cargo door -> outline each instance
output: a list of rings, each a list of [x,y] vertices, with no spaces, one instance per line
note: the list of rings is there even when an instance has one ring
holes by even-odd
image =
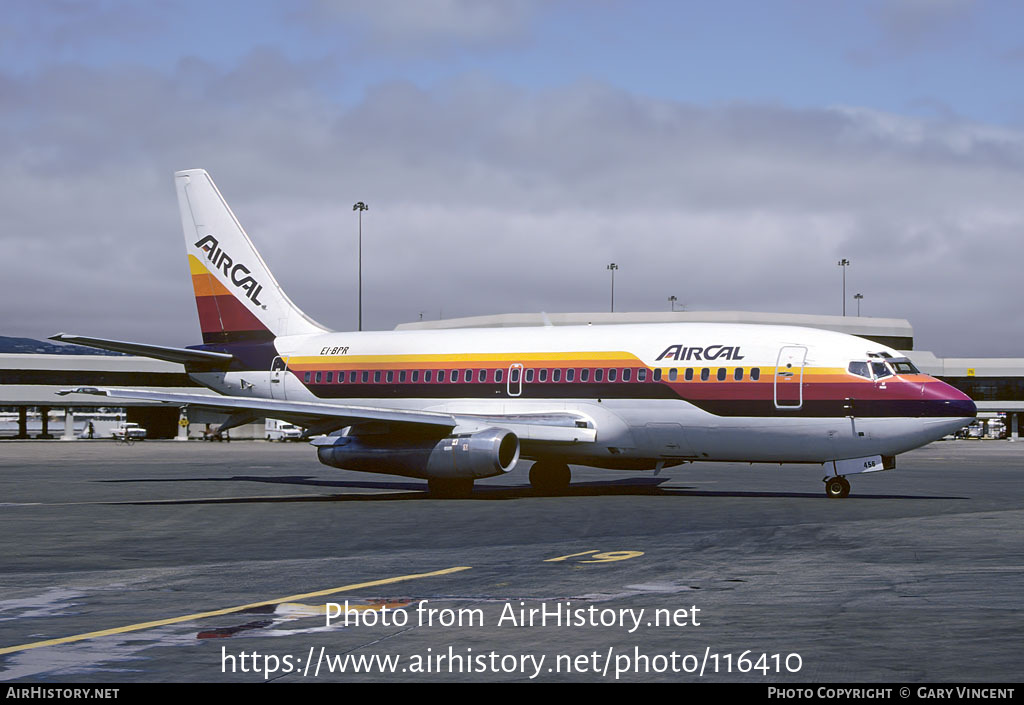
[[[646,427],[647,435],[652,449],[656,456],[662,458],[692,458],[696,456],[686,437],[683,427],[676,423],[647,423]]]

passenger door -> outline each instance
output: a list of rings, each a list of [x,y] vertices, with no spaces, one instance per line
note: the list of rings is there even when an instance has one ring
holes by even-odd
[[[774,379],[774,400],[776,409],[795,410],[802,408],[803,398],[803,375],[807,349],[803,346],[784,346],[779,351]]]
[[[271,397],[274,399],[284,400],[288,397],[286,396],[287,368],[288,358],[279,356],[274,358],[271,368],[269,384]]]

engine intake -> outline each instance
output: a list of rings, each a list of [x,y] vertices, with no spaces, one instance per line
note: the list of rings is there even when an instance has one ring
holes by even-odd
[[[333,436],[317,441],[319,461],[323,464],[343,469],[390,474],[429,479],[472,479],[496,476],[510,471],[519,460],[520,446],[518,437],[507,429],[490,428],[472,433],[454,433],[443,438],[408,437],[397,434],[384,434]]]

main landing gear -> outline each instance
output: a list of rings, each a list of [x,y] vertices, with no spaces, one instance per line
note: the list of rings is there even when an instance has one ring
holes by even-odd
[[[824,477],[825,489],[826,495],[830,498],[844,498],[848,496],[850,492],[850,482],[843,476]]]
[[[534,489],[543,494],[558,494],[567,490],[571,481],[571,472],[567,464],[558,461],[542,460],[534,463],[529,472],[529,480]]]

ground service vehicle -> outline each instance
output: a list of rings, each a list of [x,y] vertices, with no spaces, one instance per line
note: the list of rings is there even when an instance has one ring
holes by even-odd
[[[266,419],[265,426],[266,440],[271,441],[298,441],[303,439],[303,430],[299,427],[291,423],[274,419]]]

